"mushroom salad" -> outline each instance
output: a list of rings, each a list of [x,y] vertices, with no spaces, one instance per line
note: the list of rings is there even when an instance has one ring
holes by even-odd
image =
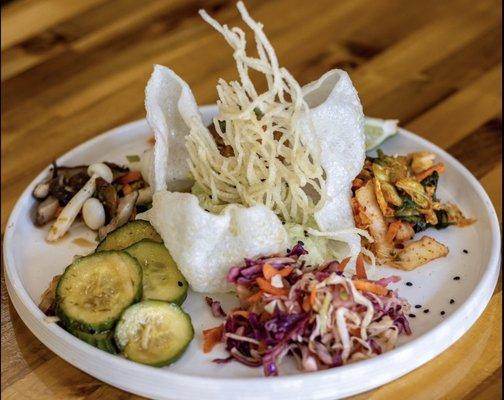
[[[135,217],[136,213],[148,209],[152,200],[152,191],[138,170],[131,170],[127,167],[107,162],[72,167],[60,166],[54,163],[49,177],[37,185],[33,191],[33,196],[37,201],[34,223],[38,226],[43,226],[52,223],[47,236],[46,241],[53,242],[61,238],[68,230],[80,215],[87,227],[98,232],[98,237],[101,241],[107,234]]]

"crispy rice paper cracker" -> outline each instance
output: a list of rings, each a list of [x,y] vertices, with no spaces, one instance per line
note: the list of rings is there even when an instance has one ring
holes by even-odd
[[[242,265],[244,257],[256,257],[286,250],[287,244],[287,234],[280,221],[272,211],[262,205],[246,208],[236,205],[228,205],[220,215],[208,213],[199,205],[197,197],[188,193],[177,193],[165,191],[158,191],[153,195],[153,208],[137,217],[149,221],[163,238],[165,244],[180,270],[194,291],[212,293],[229,291],[234,288],[225,279],[231,265]]]
[[[355,226],[350,202],[352,181],[362,169],[365,157],[364,115],[358,95],[347,73],[336,69],[328,72],[319,79],[303,87],[304,98],[310,107],[310,115],[301,120],[303,127],[302,131],[308,138],[307,143],[314,152],[318,152],[320,161],[325,173],[327,195],[325,205],[313,215],[321,231],[337,233],[330,236],[338,240],[331,243],[340,259],[350,256],[355,256],[361,251],[360,236],[356,233],[343,233],[348,229],[352,230]]]
[[[151,186],[158,190],[166,189],[177,191],[186,191],[193,185],[187,161],[188,155],[185,145],[186,136],[189,132],[188,123],[190,119],[201,121],[196,102],[190,89],[186,82],[168,68],[160,65],[155,65],[145,91],[145,105],[147,112],[147,120],[155,135],[156,143],[153,149],[146,152],[142,157],[141,172]]]
[[[228,291],[233,288],[226,282],[226,274],[231,266],[242,263],[244,258],[252,258],[286,250],[288,242],[286,231],[277,216],[267,207],[260,205],[248,208],[236,205],[229,205],[218,215],[207,212],[199,205],[197,197],[188,193],[176,193],[168,190],[183,190],[190,187],[194,181],[187,179],[189,172],[185,142],[190,124],[204,127],[192,93],[187,84],[170,69],[160,66],[156,66],[146,89],[146,100],[147,118],[155,133],[156,143],[149,157],[145,174],[155,189],[152,208],[145,213],[139,214],[136,218],[149,220],[162,237],[165,245],[194,291],[211,293]]]

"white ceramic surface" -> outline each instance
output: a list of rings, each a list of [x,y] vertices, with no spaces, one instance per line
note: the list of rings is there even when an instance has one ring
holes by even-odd
[[[56,325],[48,323],[37,306],[41,295],[54,275],[62,272],[76,254],[88,254],[93,248],[83,248],[72,241],[77,238],[94,239],[94,234],[81,225],[76,227],[59,244],[49,245],[44,241],[47,228],[37,229],[29,218],[35,202],[30,194],[35,184],[47,174],[47,168],[27,188],[12,211],[5,234],[4,255],[7,288],[14,306],[28,328],[48,347],[62,358],[89,374],[112,385],[133,393],[157,399],[336,399],[369,390],[399,377],[422,365],[446,349],[465,333],[482,313],[493,292],[499,271],[500,237],[498,221],[492,203],[478,182],[459,162],[442,150],[414,134],[401,129],[400,134],[388,140],[382,148],[387,153],[403,153],[424,149],[434,152],[447,166],[438,195],[441,199],[455,201],[468,216],[477,218],[477,223],[464,229],[450,227],[443,231],[430,230],[426,232],[450,247],[450,255],[409,273],[381,267],[371,273],[376,277],[398,274],[404,279],[395,285],[412,305],[421,304],[423,309],[411,308],[417,317],[410,319],[413,335],[402,339],[398,348],[376,358],[337,368],[314,373],[299,373],[291,363],[282,364],[280,377],[263,378],[261,368],[253,369],[234,362],[224,365],[216,365],[210,361],[225,354],[221,348],[209,354],[202,353],[202,330],[216,325],[219,321],[212,317],[202,294],[190,293],[183,307],[191,315],[196,334],[187,352],[174,365],[160,369],[141,365],[101,351],[75,338]],[[114,129],[79,146],[59,159],[58,164],[69,165],[105,160],[126,164],[126,154],[142,154],[152,133],[144,119]],[[207,123],[215,111],[215,107],[201,107]],[[225,310],[234,300],[232,295],[212,297],[222,299]],[[426,307],[431,311],[426,314],[422,312]],[[452,278],[456,276],[462,277],[457,282]],[[444,317],[439,314],[443,309],[446,313]],[[405,286],[409,280],[414,286]]]

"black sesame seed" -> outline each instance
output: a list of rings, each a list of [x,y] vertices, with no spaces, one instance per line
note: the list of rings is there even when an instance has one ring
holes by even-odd
[[[456,276],[452,279],[455,280],[460,280],[460,276]]]
[[[454,299],[450,299],[450,304],[454,304],[455,302],[455,300]]]
[[[286,222],[282,221],[282,225],[285,225],[285,223]]]
[[[467,254],[470,252],[468,250],[464,249],[463,248],[463,253]]]
[[[414,285],[410,282],[406,282],[406,285],[408,286],[412,286]]]
[[[414,306],[416,307],[415,308],[419,309],[419,308],[423,307],[422,306],[418,304]]]
[[[291,250],[288,248],[286,250],[287,253],[290,253]]]
[[[297,242],[297,243],[302,246],[304,246],[304,242],[300,240]]]
[[[415,318],[417,316],[414,314],[409,314],[410,319],[411,318]]]
[[[183,285],[184,284],[180,281],[177,282],[177,283],[179,287],[182,287]]]
[[[304,236],[307,237],[308,237],[308,233],[305,229],[304,231]]]
[[[422,312],[427,313],[429,312],[429,309],[426,309]]]
[[[440,313],[441,315],[445,315],[445,311],[441,311]]]

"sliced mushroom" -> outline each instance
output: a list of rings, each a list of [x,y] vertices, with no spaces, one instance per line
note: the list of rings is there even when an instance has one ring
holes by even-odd
[[[65,179],[62,177],[58,177],[51,180],[49,187],[49,194],[54,197],[58,199],[60,206],[66,206],[71,199],[75,193],[71,188],[65,185]]]
[[[96,197],[101,201],[104,206],[106,214],[106,221],[110,222],[116,214],[118,205],[118,197],[117,192],[114,186],[110,184],[101,177],[96,180]]]
[[[100,228],[98,232],[99,239],[102,240],[111,232],[117,228],[125,224],[129,219],[135,209],[136,202],[139,195],[138,191],[135,191],[119,199],[117,210],[117,214],[113,217],[109,224],[105,226]]]
[[[53,173],[54,177],[60,177],[66,180],[70,179],[73,176],[80,173],[84,173],[87,174],[87,170],[88,166],[84,165],[82,165],[71,167],[57,166],[54,162],[53,167],[54,168]]]
[[[86,166],[64,167],[60,167],[53,161],[51,176],[40,183],[36,186],[33,192],[33,196],[38,200],[42,200],[51,195],[57,198],[62,206],[66,205],[73,195],[85,184],[88,179],[86,172]],[[83,173],[87,177],[83,180]]]
[[[129,168],[113,163],[109,162],[104,162],[104,164],[108,166],[111,170],[113,174],[113,181],[117,180],[120,177],[124,175],[129,172]]]
[[[49,196],[43,201],[37,205],[36,215],[35,220],[35,224],[38,226],[42,226],[54,219],[56,211],[59,205],[58,199],[52,196]]]
[[[68,179],[67,184],[66,186],[71,188],[75,193],[79,191],[86,183],[89,179],[89,175],[86,173],[80,172],[78,173],[73,175]]]
[[[47,180],[47,181],[40,183],[34,188],[33,193],[33,197],[37,199],[38,200],[44,200],[49,195],[50,181],[51,180]]]
[[[49,242],[57,240],[63,236],[72,224],[82,207],[85,201],[92,196],[95,190],[95,182],[99,175],[93,175],[83,187],[80,191],[75,194],[62,211],[53,225],[50,229],[47,238],[46,238]]]

